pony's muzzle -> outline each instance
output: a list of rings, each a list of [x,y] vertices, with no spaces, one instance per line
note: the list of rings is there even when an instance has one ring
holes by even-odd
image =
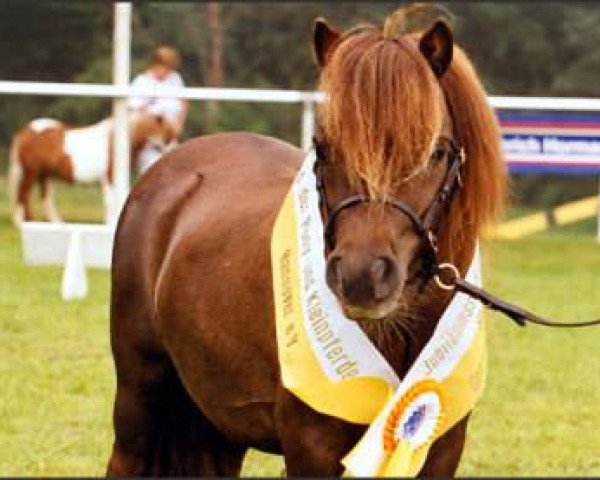
[[[374,256],[349,251],[336,253],[327,260],[326,275],[327,283],[342,305],[347,312],[353,312],[353,317],[361,312],[360,316],[371,318],[380,318],[387,315],[396,308],[399,297],[399,291],[403,282],[395,259],[388,255],[380,255]]]

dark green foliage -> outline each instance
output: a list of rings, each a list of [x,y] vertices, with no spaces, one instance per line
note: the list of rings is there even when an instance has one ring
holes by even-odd
[[[455,15],[455,36],[472,58],[489,92],[493,94],[529,95],[600,96],[600,11],[595,4],[582,2],[443,2]],[[220,18],[223,35],[223,83],[229,87],[313,89],[317,74],[310,46],[312,23],[316,16],[325,16],[335,27],[344,28],[359,22],[379,22],[403,2],[225,2],[221,4]],[[112,3],[87,1],[71,2],[21,0],[3,0],[0,18],[0,55],[2,59],[1,78],[7,80],[27,80],[106,83],[112,80]],[[133,17],[132,76],[142,70],[149,54],[157,43],[171,43],[180,50],[182,58],[181,72],[188,86],[205,86],[210,62],[210,46],[205,3],[167,2],[135,3]],[[274,104],[222,103],[209,116],[206,102],[193,102],[184,135],[190,136],[222,130],[249,130],[268,133],[299,144],[301,107]],[[110,114],[111,102],[105,99],[0,96],[0,154],[4,152],[13,131],[30,119],[39,116],[54,116],[71,123],[88,124]],[[554,202],[564,197],[594,193],[595,186],[593,179],[546,181],[540,177],[516,178],[514,184],[519,199],[528,202]],[[7,164],[2,154],[0,172]]]

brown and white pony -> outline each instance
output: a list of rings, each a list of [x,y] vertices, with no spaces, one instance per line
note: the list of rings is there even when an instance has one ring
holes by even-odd
[[[109,118],[88,127],[71,128],[57,120],[49,118],[39,118],[32,121],[14,135],[10,150],[9,183],[9,191],[12,218],[15,225],[33,218],[30,197],[35,183],[39,181],[44,218],[49,221],[58,222],[61,218],[54,204],[52,185],[51,180],[56,178],[69,182],[101,182],[103,194],[106,221],[110,221],[109,216],[114,207],[115,197],[113,186],[113,162],[112,155],[113,121]],[[164,152],[175,139],[175,133],[172,126],[160,116],[137,112],[130,112],[129,119],[130,143],[131,147],[130,158],[134,161],[142,149],[150,144],[159,152]]]
[[[225,133],[191,139],[163,157],[132,189],[117,227],[112,267],[111,340],[118,382],[114,407],[114,442],[107,475],[237,476],[248,447],[283,454],[288,475],[333,476],[343,472],[341,461],[367,428],[316,412],[282,386],[276,344],[270,251],[270,239],[275,218],[303,158],[303,151],[278,139],[247,133]],[[408,217],[380,201],[392,198],[411,206],[416,215],[423,215],[434,200],[445,178],[448,162],[445,148],[449,140],[464,148],[467,160],[462,167],[462,184],[443,213],[437,229],[440,260],[453,262],[464,273],[470,262],[482,227],[493,218],[504,200],[505,175],[496,120],[472,66],[444,23],[428,24],[420,33],[402,34],[395,30],[406,11],[402,10],[387,20],[384,26],[362,25],[340,34],[319,19],[314,32],[315,53],[322,70],[320,84],[327,98],[318,111],[319,142],[328,146],[329,163],[323,177],[328,202],[334,205],[358,191],[374,200],[341,211],[334,226],[335,244],[326,250],[328,281],[337,298],[402,378],[432,334],[440,316],[453,295],[429,281],[424,285],[406,280],[422,265],[420,238]],[[432,445],[420,476],[451,476],[458,466],[465,438],[468,415]],[[383,257],[386,269],[378,268]]]

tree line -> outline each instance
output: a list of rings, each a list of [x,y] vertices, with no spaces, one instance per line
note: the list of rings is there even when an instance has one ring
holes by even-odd
[[[310,45],[312,22],[316,16],[325,16],[335,27],[344,28],[362,22],[379,22],[403,2],[246,2],[196,3],[146,2],[133,5],[132,74],[141,71],[150,52],[159,43],[173,44],[180,52],[182,59],[181,73],[188,86],[312,89],[318,73],[313,62]],[[591,2],[440,2],[455,14],[454,28],[456,41],[469,53],[490,95],[600,96],[600,54],[600,10]],[[27,0],[5,0],[0,18],[0,57],[2,61],[1,80],[14,80],[106,83],[112,81],[112,4],[104,2],[42,2]],[[298,144],[300,136],[300,105],[192,102],[185,133],[187,137],[222,130],[250,130],[267,133]],[[5,152],[13,132],[32,118],[51,115],[73,124],[90,124],[110,114],[110,101],[106,99],[0,95],[0,171],[4,170],[6,162]],[[559,193],[550,194],[549,202],[566,193],[561,186]],[[592,179],[583,182],[591,187]]]

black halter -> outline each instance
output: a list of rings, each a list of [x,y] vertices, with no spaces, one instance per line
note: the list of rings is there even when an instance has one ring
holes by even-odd
[[[560,327],[580,327],[600,325],[600,319],[580,322],[557,322],[545,319],[519,306],[506,302],[483,289],[462,279],[455,265],[448,263],[440,263],[438,259],[437,233],[442,215],[448,208],[457,189],[462,188],[461,169],[465,161],[464,150],[450,140],[450,148],[447,152],[447,168],[445,178],[434,199],[423,217],[418,216],[411,207],[400,200],[390,199],[382,201],[385,205],[392,207],[409,219],[416,233],[421,239],[423,244],[422,263],[420,275],[424,285],[433,277],[440,288],[451,291],[460,291],[480,301],[487,307],[505,314],[519,325],[524,327],[527,321],[543,326]],[[342,200],[330,209],[328,204],[324,180],[324,170],[329,162],[329,153],[327,145],[323,142],[313,139],[316,156],[315,168],[316,184],[324,225],[324,238],[327,250],[332,250],[335,246],[335,222],[340,213],[361,204],[375,201],[363,194],[356,194]],[[450,272],[450,275],[444,274],[442,279],[442,272]],[[433,156],[439,155],[440,151],[436,151]]]
[[[389,199],[379,201],[395,209],[409,219],[415,232],[421,239],[423,243],[423,261],[420,275],[425,282],[431,278],[437,271],[437,232],[442,215],[448,208],[456,190],[462,186],[461,169],[465,159],[464,152],[454,141],[449,141],[449,150],[440,149],[435,151],[432,157],[439,157],[445,153],[447,158],[447,168],[445,178],[434,199],[423,216],[417,215],[411,207],[401,200]],[[329,152],[326,144],[313,138],[316,155],[315,169],[316,183],[324,224],[324,238],[327,249],[332,250],[335,246],[335,224],[338,217],[342,212],[360,204],[373,202],[374,200],[363,194],[354,194],[342,200],[330,209],[328,204],[324,178],[324,171],[329,161]]]

